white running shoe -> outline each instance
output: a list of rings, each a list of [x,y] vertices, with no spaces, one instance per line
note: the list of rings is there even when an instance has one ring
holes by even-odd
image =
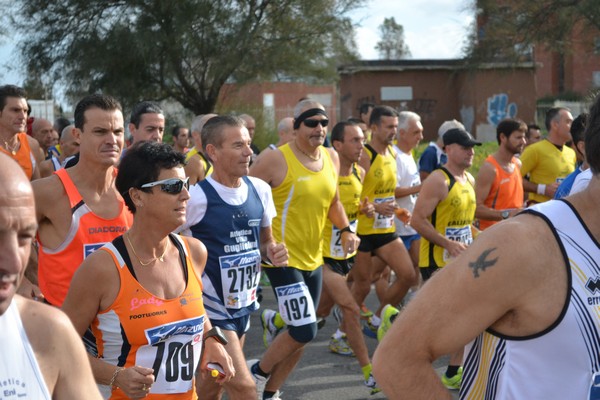
[[[254,381],[256,385],[257,400],[262,400],[262,397],[268,378],[262,376],[258,374],[252,373],[252,367],[256,364],[258,364],[260,360],[256,359],[252,359],[246,361],[247,366]]]

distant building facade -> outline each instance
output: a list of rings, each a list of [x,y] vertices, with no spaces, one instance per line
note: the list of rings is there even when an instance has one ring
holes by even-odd
[[[536,107],[535,71],[533,63],[523,63],[519,65],[493,64],[483,65],[476,69],[466,69],[464,60],[452,59],[450,60],[397,60],[359,61],[353,64],[341,66],[338,70],[340,75],[339,88],[340,119],[358,115],[358,109],[363,102],[388,105],[398,110],[409,110],[418,113],[422,118],[425,129],[425,140],[435,140],[438,128],[444,120],[459,119],[479,140],[496,141],[495,130],[497,123],[508,117],[522,119],[527,122],[534,120]]]

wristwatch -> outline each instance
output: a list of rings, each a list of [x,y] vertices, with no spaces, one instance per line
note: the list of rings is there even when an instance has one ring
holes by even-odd
[[[212,338],[216,340],[218,342],[223,345],[227,345],[228,341],[218,326],[215,326],[203,335],[203,340],[205,343],[207,339]]]
[[[501,215],[502,219],[507,219],[509,216],[510,212],[507,210],[505,210],[501,212]]]

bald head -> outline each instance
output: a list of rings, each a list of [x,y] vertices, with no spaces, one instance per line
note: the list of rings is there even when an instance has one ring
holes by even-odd
[[[256,123],[254,118],[248,114],[243,114],[239,116],[244,122],[246,127],[247,128],[250,135],[250,136],[252,140],[254,136]]]
[[[287,117],[280,120],[277,128],[279,137],[279,141],[277,146],[280,146],[293,140],[294,131],[293,127],[293,123],[294,119],[291,117]]]
[[[32,136],[38,141],[44,152],[50,147],[54,144],[54,130],[53,126],[51,122],[45,119],[41,118],[35,118],[32,127]]]
[[[63,129],[60,137],[60,141],[61,154],[63,154],[65,158],[73,155],[79,152],[79,138],[73,135],[75,127],[72,123]]]
[[[37,228],[34,198],[31,184],[20,166],[12,158],[0,152],[0,284],[8,289],[0,291],[0,316],[6,311],[22,279],[29,256],[31,244]]]

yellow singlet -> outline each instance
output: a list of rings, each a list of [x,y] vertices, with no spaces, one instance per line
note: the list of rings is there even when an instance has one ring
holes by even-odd
[[[272,222],[273,234],[277,242],[285,242],[289,256],[289,266],[308,271],[314,270],[323,264],[322,251],[322,236],[331,202],[336,193],[337,173],[328,151],[323,147],[319,148],[323,162],[323,168],[318,173],[307,169],[296,157],[287,143],[279,148],[286,160],[287,172],[283,182],[277,187],[272,189],[273,199],[276,207],[277,215]]]
[[[360,196],[362,189],[362,182],[361,182],[358,168],[355,163],[352,167],[352,173],[347,176],[339,176],[338,181],[338,188],[340,200],[346,213],[352,231],[356,233],[358,212],[360,203]],[[323,236],[323,256],[330,258],[341,260],[347,259],[353,256],[356,252],[344,256],[344,252],[341,242],[341,231],[335,227],[331,221],[327,218]]]
[[[395,202],[395,190],[397,182],[397,167],[395,158],[395,154],[389,145],[386,155],[378,154],[371,146],[367,144],[364,149],[367,155],[371,160],[371,166],[365,176],[360,201],[362,202],[365,197],[368,197],[370,202],[379,203],[391,200]],[[365,214],[360,214],[358,218],[358,234],[365,235],[391,233],[395,232],[394,215],[388,217],[375,213],[374,218],[368,218]]]
[[[474,219],[476,206],[476,199],[473,184],[474,181],[472,175],[466,172],[467,180],[463,183],[456,181],[450,172],[443,167],[440,169],[446,176],[446,182],[449,188],[448,196],[442,201],[437,206],[432,214],[428,219],[438,232],[447,238],[467,244],[471,243],[473,239],[471,228]],[[448,254],[444,248],[431,243],[423,237],[420,243],[420,250],[419,267],[444,267],[448,261]]]

